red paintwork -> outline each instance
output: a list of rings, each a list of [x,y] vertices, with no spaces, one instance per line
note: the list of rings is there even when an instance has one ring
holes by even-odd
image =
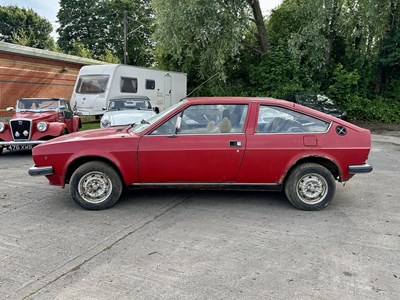
[[[80,132],[55,139],[33,148],[33,159],[37,167],[52,166],[55,174],[48,176],[50,184],[62,186],[69,182],[65,176],[69,167],[73,167],[76,160],[107,160],[119,170],[126,185],[153,183],[227,183],[250,184],[281,184],[289,170],[301,159],[317,157],[327,159],[336,165],[339,170],[339,181],[349,180],[352,176],[348,171],[348,165],[363,165],[368,158],[371,142],[370,132],[347,122],[317,111],[286,101],[272,99],[226,97],[222,98],[195,98],[189,99],[175,111],[171,112],[139,134],[135,134],[127,127],[118,127]],[[223,104],[249,104],[244,133],[217,134],[165,136],[148,135],[167,119],[191,105],[216,103]],[[331,123],[329,130],[325,133],[277,134],[255,134],[260,103],[288,108]],[[337,125],[345,126],[348,133],[344,136],[340,136],[334,131]],[[229,147],[229,141],[237,141],[242,143],[242,147]]]
[[[79,130],[79,116],[73,116],[72,120],[65,119],[62,114],[53,111],[49,112],[31,112],[18,112],[13,115],[11,119],[32,119],[32,128],[31,141],[41,140],[41,139],[57,137],[63,134],[66,127],[69,133],[75,132]],[[0,133],[0,141],[13,141],[9,123],[7,124],[7,128],[4,132]],[[45,132],[41,132],[36,129],[36,124],[42,121],[45,121],[49,123],[48,128]]]

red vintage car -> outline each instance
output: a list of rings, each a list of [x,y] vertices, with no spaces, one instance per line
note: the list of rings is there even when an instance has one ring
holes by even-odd
[[[151,118],[134,125],[81,132],[58,138],[33,148],[34,166],[29,169],[29,175],[45,175],[51,184],[62,186],[69,184],[73,200],[84,208],[95,210],[109,208],[117,202],[124,187],[148,187],[153,186],[184,187],[242,188],[264,190],[284,190],[288,199],[295,207],[305,210],[320,210],[331,202],[335,193],[335,181],[344,182],[352,178],[354,174],[372,172],[372,166],[366,163],[370,151],[371,139],[369,131],[334,117],[300,105],[281,100],[257,98],[222,97],[218,98],[189,98]]]
[[[16,109],[15,113],[9,122],[0,122],[0,155],[4,148],[14,151],[17,150],[29,150],[34,146],[52,138],[69,133],[78,131],[81,126],[81,122],[79,116],[75,116],[67,100],[59,98],[22,98],[17,101]],[[8,111],[12,111],[15,109],[9,106]]]

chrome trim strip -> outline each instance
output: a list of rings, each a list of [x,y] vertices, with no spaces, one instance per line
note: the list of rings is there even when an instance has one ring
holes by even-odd
[[[228,183],[224,183],[196,182],[193,183],[189,182],[178,182],[174,183],[168,182],[163,183],[158,182],[156,183],[133,183],[130,185],[135,186],[161,186],[165,185],[186,186],[236,186],[276,186],[281,184],[275,183],[236,183],[232,182]]]
[[[47,141],[42,140],[38,140],[36,141],[0,141],[0,145],[3,146],[23,145],[36,145],[41,144]]]
[[[283,185],[279,183],[268,184],[258,183],[196,183],[184,183],[178,182],[180,183],[133,183],[127,186],[128,188],[135,189],[147,188],[160,189],[182,189],[205,190],[211,190],[244,191],[280,191],[283,189]]]

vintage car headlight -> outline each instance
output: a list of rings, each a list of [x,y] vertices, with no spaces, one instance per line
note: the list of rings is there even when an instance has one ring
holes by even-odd
[[[6,127],[4,123],[2,122],[0,122],[0,133],[4,132]]]
[[[109,119],[105,119],[101,121],[101,125],[103,128],[107,128],[111,126],[111,123]]]
[[[48,126],[47,122],[42,122],[44,121],[37,123],[37,127],[36,125],[38,131],[43,132],[47,130]]]

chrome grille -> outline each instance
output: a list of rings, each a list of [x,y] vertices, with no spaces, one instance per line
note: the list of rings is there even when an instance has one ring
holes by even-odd
[[[14,119],[10,120],[10,125],[12,132],[13,139],[17,141],[24,140],[30,140],[31,136],[32,124],[32,120],[28,119]]]

